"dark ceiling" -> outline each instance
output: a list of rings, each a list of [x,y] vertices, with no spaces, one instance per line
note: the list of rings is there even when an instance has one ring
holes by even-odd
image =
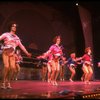
[[[65,8],[75,7],[77,2],[80,6],[82,6],[86,8],[93,14],[100,15],[100,1],[99,0],[97,1],[98,0],[93,0],[89,1],[89,0],[84,1],[84,0],[83,1],[75,0],[70,1],[72,0],[57,0],[59,1],[55,0],[36,0],[32,1],[28,0],[24,1],[26,0],[22,1],[24,0],[20,1],[20,2],[30,2],[34,4],[43,3],[47,5],[54,7],[53,8],[63,11],[68,9]],[[4,3],[7,2],[5,3],[10,2],[15,2],[11,0],[7,1],[0,1],[0,4]],[[19,1],[15,1],[18,2],[19,2]]]
[[[87,2],[86,1],[84,2],[79,2],[80,5],[86,8],[94,15],[100,15],[100,1],[93,1],[89,2],[91,1]]]
[[[76,2],[77,3],[81,6],[85,7],[87,9],[93,14],[100,15],[100,1],[77,1],[79,2],[73,1],[65,1],[61,0],[63,1],[52,1],[42,2],[53,7],[60,10],[63,10],[69,7],[73,7],[76,6]]]

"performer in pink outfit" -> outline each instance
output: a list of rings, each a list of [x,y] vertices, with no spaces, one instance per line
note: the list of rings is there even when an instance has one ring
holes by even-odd
[[[61,41],[61,37],[60,36],[56,36],[53,40],[54,44],[52,45],[51,46],[47,52],[46,51],[45,56],[48,56],[49,57],[48,64],[48,82],[50,82],[54,85],[59,85],[57,83],[57,79],[60,69],[60,65],[59,60],[60,58],[63,54],[62,49],[60,45]]]
[[[29,57],[31,57],[31,55],[26,49],[21,42],[19,37],[16,35],[16,31],[17,25],[15,22],[11,22],[13,23],[10,23],[9,30],[9,32],[3,33],[0,37],[0,41],[3,40],[4,40],[4,44],[2,56],[3,58],[4,67],[3,72],[3,79],[2,83],[1,88],[6,89],[7,88],[11,88],[11,85],[10,84],[12,76],[15,71],[15,53],[16,47],[18,47],[19,46],[24,53]]]
[[[89,48],[88,46],[85,50],[85,53],[82,58],[83,60],[83,65],[82,69],[84,73],[84,75],[83,73],[85,83],[89,83],[90,85],[90,82],[89,82],[93,74],[92,63],[91,50],[90,46]]]

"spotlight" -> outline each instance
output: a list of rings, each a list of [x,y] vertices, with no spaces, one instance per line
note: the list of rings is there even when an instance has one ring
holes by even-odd
[[[78,3],[76,3],[76,6],[78,6]]]

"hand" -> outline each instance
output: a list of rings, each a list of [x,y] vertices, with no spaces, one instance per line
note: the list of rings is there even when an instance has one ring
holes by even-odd
[[[41,54],[40,56],[35,57],[39,59],[42,58]]]
[[[82,60],[82,57],[78,57],[80,58],[76,58],[76,61]]]
[[[36,57],[39,59],[43,58],[44,60],[45,56],[45,53],[43,53],[43,54]]]
[[[33,56],[31,55],[33,54],[29,53],[26,55],[30,58]]]

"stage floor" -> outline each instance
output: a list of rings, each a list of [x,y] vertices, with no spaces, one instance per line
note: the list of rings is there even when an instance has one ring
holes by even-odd
[[[29,98],[34,99],[69,99],[86,98],[88,94],[89,97],[95,98],[98,97],[100,100],[100,81],[91,81],[91,84],[85,84],[84,82],[78,81],[73,82],[65,81],[58,81],[59,86],[54,86],[47,82],[32,80],[16,80],[18,81],[14,81],[10,84],[12,85],[12,89],[0,89],[0,99],[31,99]]]

